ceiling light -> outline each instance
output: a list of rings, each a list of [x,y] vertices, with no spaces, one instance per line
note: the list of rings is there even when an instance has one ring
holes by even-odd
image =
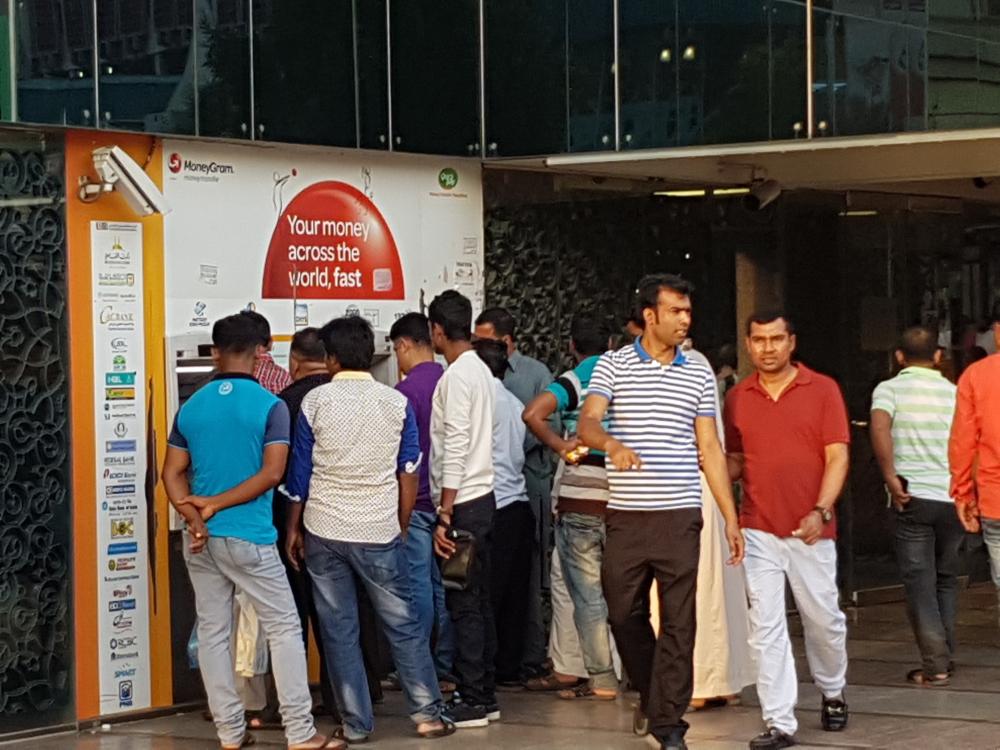
[[[672,52],[670,48],[663,48],[660,53],[659,58],[662,63],[667,63],[671,62],[672,58]]]
[[[731,196],[748,194],[750,191],[750,187],[738,187],[736,188],[719,188],[713,189],[712,194],[715,196]]]
[[[687,61],[693,61],[696,57],[696,49],[694,45],[688,45],[683,52],[683,59]]]
[[[846,210],[839,213],[838,215],[842,217],[865,217],[878,216],[878,210]]]
[[[653,193],[656,196],[680,198],[703,197],[707,194],[705,189],[689,189],[687,190],[657,191]]]

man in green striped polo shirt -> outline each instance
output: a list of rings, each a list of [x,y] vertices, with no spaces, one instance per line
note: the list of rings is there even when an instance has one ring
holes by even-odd
[[[908,613],[922,657],[922,667],[909,672],[907,680],[921,685],[946,686],[953,668],[954,630],[958,591],[959,553],[964,533],[949,493],[950,480],[947,447],[956,400],[956,388],[936,368],[942,358],[934,331],[924,327],[912,327],[903,332],[895,357],[903,369],[897,376],[878,385],[873,394],[871,418],[871,440],[896,516],[896,551],[906,596]]]

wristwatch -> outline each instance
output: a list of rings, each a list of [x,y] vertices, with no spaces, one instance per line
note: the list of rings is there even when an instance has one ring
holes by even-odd
[[[820,506],[816,506],[812,510],[819,513],[824,524],[829,523],[834,519],[834,513],[832,509],[826,508]]]

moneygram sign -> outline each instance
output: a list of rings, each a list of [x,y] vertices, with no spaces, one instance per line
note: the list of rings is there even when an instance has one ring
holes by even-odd
[[[177,175],[182,175],[184,179],[200,181],[218,181],[220,175],[235,175],[234,165],[212,161],[197,161],[190,159],[185,159],[177,152],[172,152],[168,158],[167,166],[170,173]]]

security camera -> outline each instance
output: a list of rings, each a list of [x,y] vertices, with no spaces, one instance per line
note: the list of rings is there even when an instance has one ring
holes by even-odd
[[[79,198],[85,202],[93,202],[104,192],[116,191],[121,195],[132,210],[140,216],[147,216],[158,213],[163,214],[169,213],[171,209],[164,196],[145,172],[124,150],[117,146],[111,146],[94,149],[92,156],[95,169],[100,179],[97,184],[84,177],[80,180]]]
[[[751,185],[749,194],[745,196],[744,201],[745,206],[750,210],[757,211],[761,210],[778,198],[782,190],[780,183],[772,179],[756,181]]]

